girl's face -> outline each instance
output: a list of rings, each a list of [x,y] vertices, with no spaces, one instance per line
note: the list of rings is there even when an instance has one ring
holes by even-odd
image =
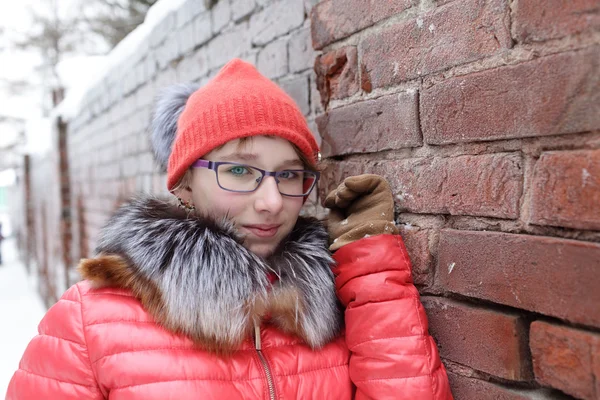
[[[295,226],[303,201],[303,197],[289,197],[280,194],[274,177],[265,176],[260,185],[253,193],[237,193],[224,190],[218,185],[215,171],[205,168],[192,168],[192,182],[189,190],[183,190],[177,193],[183,200],[191,201],[199,212],[217,217],[228,216],[234,223],[239,233],[245,238],[244,246],[257,255],[264,257],[270,255]],[[245,164],[269,171],[279,171],[285,169],[303,169],[304,166],[290,142],[278,137],[254,136],[241,145],[238,140],[228,141],[224,146],[205,155],[202,159],[210,161],[227,161]]]

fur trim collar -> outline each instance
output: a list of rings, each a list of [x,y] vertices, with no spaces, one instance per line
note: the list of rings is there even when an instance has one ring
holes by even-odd
[[[233,352],[249,336],[253,327],[269,314],[273,323],[286,332],[297,335],[313,348],[322,347],[339,333],[342,318],[335,293],[334,277],[331,267],[333,260],[327,248],[328,235],[325,229],[317,219],[300,217],[294,229],[271,258],[263,259],[243,247],[231,222],[189,215],[168,202],[154,198],[139,198],[117,211],[100,234],[97,258],[82,260],[79,270],[83,277],[91,281],[95,287],[119,287],[131,290],[157,322],[169,330],[186,335],[205,349],[220,353]],[[270,288],[268,272],[276,274],[279,279]]]

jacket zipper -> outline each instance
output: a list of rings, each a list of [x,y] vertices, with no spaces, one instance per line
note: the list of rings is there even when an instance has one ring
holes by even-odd
[[[274,383],[270,369],[267,361],[265,357],[262,352],[262,349],[260,333],[260,326],[255,324],[255,347],[261,364],[265,373],[269,390],[270,400],[276,400]]]

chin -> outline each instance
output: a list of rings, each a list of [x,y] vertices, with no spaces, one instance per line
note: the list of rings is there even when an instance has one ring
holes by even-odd
[[[246,247],[253,253],[263,258],[265,258],[273,254],[274,250],[275,250],[275,246],[266,244],[250,244],[250,245]]]

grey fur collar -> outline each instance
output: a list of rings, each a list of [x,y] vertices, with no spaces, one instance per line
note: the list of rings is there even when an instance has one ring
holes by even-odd
[[[335,293],[334,278],[331,268],[333,261],[327,247],[327,232],[317,219],[300,217],[293,231],[270,258],[263,260],[242,246],[233,226],[229,221],[189,215],[166,201],[153,198],[138,198],[120,209],[101,232],[96,258],[82,261],[79,268],[82,275],[96,286],[116,286],[132,290],[159,324],[170,330],[187,335],[195,342],[207,349],[222,353],[234,351],[249,335],[254,325],[269,314],[272,322],[284,331],[297,335],[313,348],[323,346],[338,334],[342,321]],[[280,277],[271,288],[267,276],[270,271]]]

